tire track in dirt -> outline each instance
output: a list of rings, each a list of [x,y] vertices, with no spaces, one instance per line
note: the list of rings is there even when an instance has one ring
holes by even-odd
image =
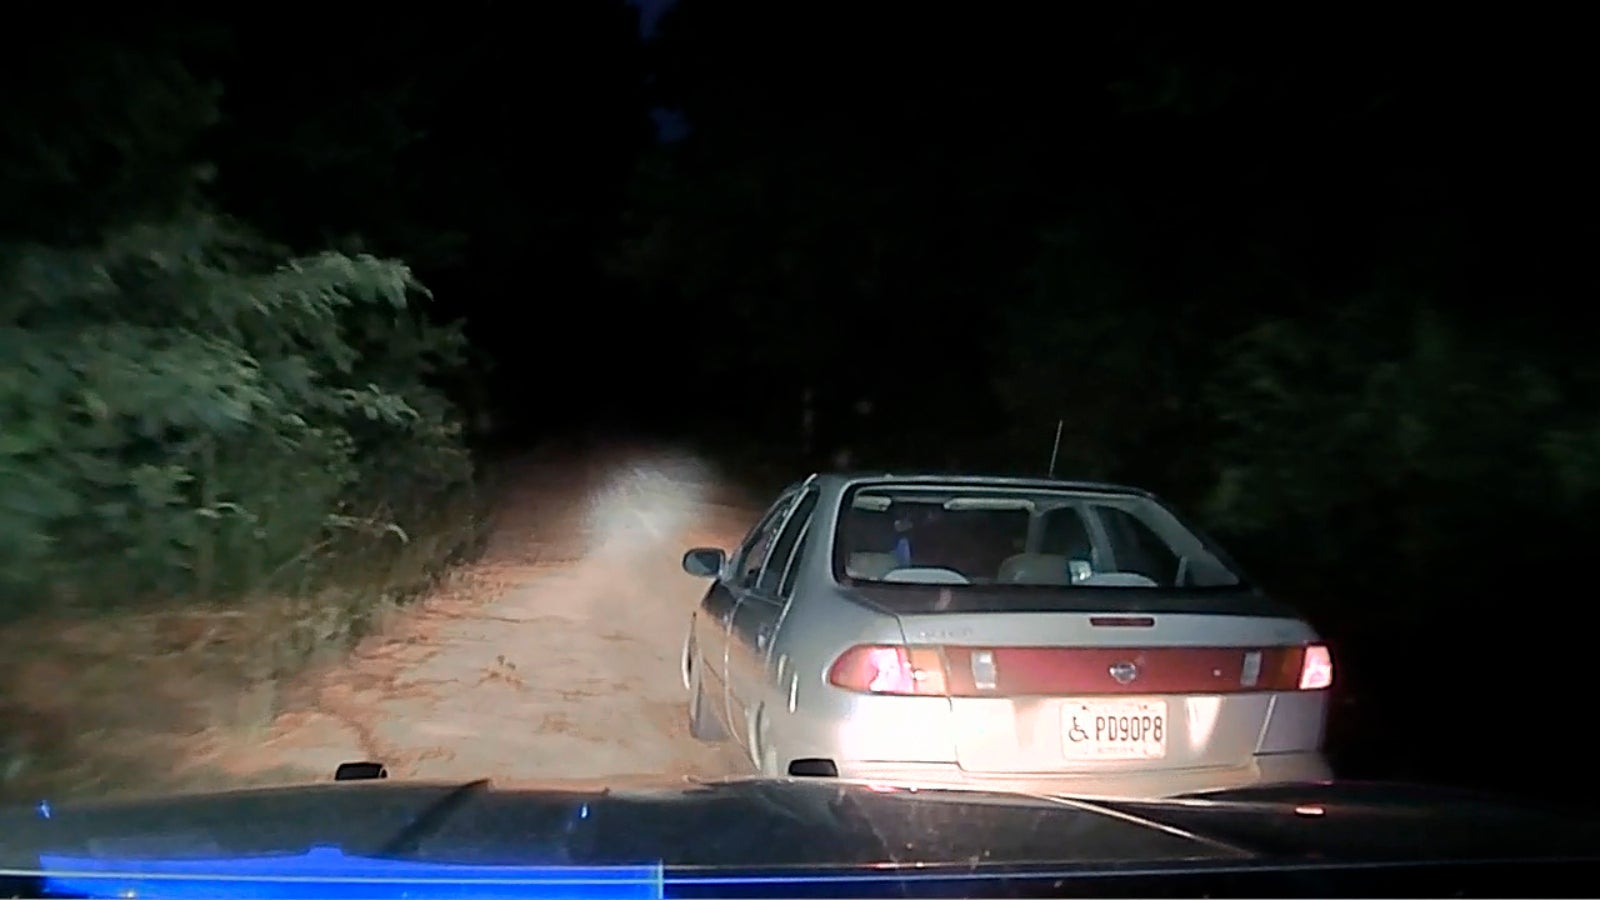
[[[679,569],[682,551],[699,543],[732,547],[756,513],[715,483],[715,475],[689,457],[639,448],[615,447],[545,458],[513,473],[483,558],[452,573],[435,594],[412,607],[394,627],[363,642],[346,661],[301,677],[286,693],[286,708],[263,733],[250,735],[215,729],[197,736],[183,754],[188,766],[222,771],[232,782],[255,784],[327,779],[339,761],[380,759],[396,778],[492,778],[503,783],[735,775],[746,767],[732,750],[702,745],[688,735],[679,656],[689,613],[705,586]]]

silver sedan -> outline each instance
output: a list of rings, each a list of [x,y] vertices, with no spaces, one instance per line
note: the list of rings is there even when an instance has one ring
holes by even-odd
[[[697,739],[735,741],[763,775],[837,777],[885,783],[1145,797],[1331,776],[1321,751],[1333,667],[1330,652],[1310,625],[1251,586],[1227,556],[1146,491],[1113,485],[1004,477],[814,475],[784,491],[730,557],[720,548],[691,549],[682,560],[687,573],[714,579],[691,619],[682,657],[691,728]]]

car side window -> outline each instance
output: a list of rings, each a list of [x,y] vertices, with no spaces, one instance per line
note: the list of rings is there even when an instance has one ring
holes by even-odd
[[[1076,560],[1093,561],[1093,543],[1083,518],[1075,507],[1059,507],[1045,512],[1041,531],[1039,552],[1047,554],[1060,555]]]
[[[814,510],[818,500],[818,491],[810,490],[803,494],[794,508],[775,543],[757,583],[758,590],[769,593],[777,592],[788,569],[798,541]]]
[[[735,584],[742,587],[753,587],[772,548],[777,531],[784,519],[784,515],[793,502],[793,495],[785,497],[775,504],[752,531],[741,548],[735,572]]]
[[[1097,506],[1096,510],[1112,544],[1111,548],[1119,571],[1144,575],[1162,585],[1171,585],[1176,575],[1178,556],[1166,542],[1148,525],[1131,512],[1107,506]]]
[[[798,573],[805,554],[805,542],[812,523],[809,519],[805,526],[799,534],[796,548],[787,565],[779,589],[779,596],[785,600],[789,599],[793,594]]]

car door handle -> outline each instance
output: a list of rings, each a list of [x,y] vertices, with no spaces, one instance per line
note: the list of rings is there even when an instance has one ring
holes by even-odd
[[[770,640],[773,630],[771,625],[763,624],[757,628],[756,635],[756,641],[758,649],[764,649]]]

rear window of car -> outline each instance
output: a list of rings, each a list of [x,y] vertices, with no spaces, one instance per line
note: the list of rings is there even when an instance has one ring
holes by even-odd
[[[962,485],[866,483],[846,491],[835,538],[834,569],[839,578],[859,582],[1063,587],[1182,588],[1239,587],[1244,583],[1220,551],[1184,525],[1158,502],[1137,494]]]

